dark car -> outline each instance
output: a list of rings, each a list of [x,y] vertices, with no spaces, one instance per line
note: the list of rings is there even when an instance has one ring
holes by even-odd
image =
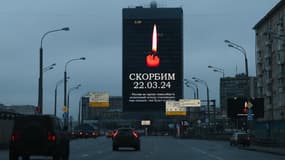
[[[61,159],[68,160],[69,158],[69,133],[64,128],[60,119],[54,116],[48,115],[30,115],[28,116],[20,116],[15,118],[13,129],[10,141],[9,154],[10,160],[17,160],[20,156],[24,159],[29,159],[30,156],[47,156],[51,157],[55,160]]]
[[[92,126],[88,124],[82,124],[77,126],[76,126],[73,131],[74,131],[75,137],[80,138],[95,138],[99,136],[99,130]]]
[[[251,142],[251,138],[250,134],[243,132],[237,132],[233,134],[230,139],[230,143],[231,147],[233,145],[237,145],[250,146]]]
[[[107,132],[106,130],[105,136],[108,138],[113,138],[113,134],[117,131],[115,130],[108,130]]]
[[[131,147],[136,149],[134,150],[140,150],[140,141],[138,133],[134,130],[130,128],[120,128],[115,131],[112,138],[113,142],[113,150],[115,151],[119,149],[119,147]]]

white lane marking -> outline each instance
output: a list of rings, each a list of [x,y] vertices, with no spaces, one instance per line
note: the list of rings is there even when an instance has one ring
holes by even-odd
[[[202,150],[197,148],[192,147],[190,148],[205,155],[211,158],[213,158],[217,160],[224,160],[224,159],[215,155],[211,154],[208,153]]]

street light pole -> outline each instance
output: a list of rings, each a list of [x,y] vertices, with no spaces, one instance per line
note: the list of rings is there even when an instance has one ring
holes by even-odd
[[[70,107],[69,106],[69,100],[71,92],[80,88],[78,87],[81,87],[81,84],[79,84],[75,87],[73,87],[68,90],[67,104],[68,109],[68,111]]]
[[[64,79],[60,80],[56,83],[55,91],[55,95],[54,99],[55,97],[54,108],[54,116],[56,116],[57,108],[57,89],[60,84],[63,83],[64,80],[62,80]],[[70,77],[67,77],[68,80]]]
[[[246,51],[242,46],[232,42],[228,40],[223,41],[228,44],[228,47],[230,47],[234,48],[238,50],[244,55],[245,59],[245,65],[246,75],[248,78],[248,63]]]
[[[56,66],[56,63],[53,64],[43,68],[43,71],[44,73],[55,68],[53,67]]]
[[[38,113],[41,114],[42,114],[43,106],[43,48],[42,46],[44,37],[50,33],[54,32],[63,31],[69,31],[69,29],[70,28],[66,27],[65,28],[54,30],[49,31],[44,34],[41,38],[40,50],[39,57],[39,77],[38,82],[39,80],[38,85],[39,83],[38,90]]]
[[[65,117],[64,118],[65,126],[68,126],[68,122],[67,124],[69,116],[69,112],[67,104],[67,98],[66,100],[67,96],[66,98],[67,94],[67,67],[70,62],[79,60],[83,60],[87,59],[85,57],[81,57],[81,58],[72,59],[66,62],[65,66],[64,77],[64,110],[66,113]]]
[[[199,99],[199,92],[198,85],[194,82],[193,81],[188,79],[184,79],[185,83],[191,84],[191,85],[195,86],[196,90],[196,98]]]
[[[210,65],[207,67],[213,69],[214,72],[217,72],[222,73],[224,79],[225,74],[224,73],[224,69],[216,67]]]
[[[80,86],[81,88],[81,84],[79,84],[75,87],[73,87],[68,90],[68,96],[67,100],[68,98],[67,103],[67,108],[69,114],[70,105],[69,107],[69,105],[70,95],[72,91],[79,89]],[[69,119],[67,120],[70,120],[69,123],[66,124],[70,124],[70,129],[72,126],[72,119],[67,118]]]
[[[196,95],[195,88],[192,86],[188,84],[190,83],[185,83],[186,87],[191,88],[193,90],[194,96],[193,98],[196,99]]]
[[[207,98],[207,106],[208,114],[207,115],[209,119],[209,124],[211,122],[210,117],[210,107],[209,92],[209,88],[207,82],[198,78],[194,77],[191,78],[194,80],[196,81],[194,82],[199,82],[205,85],[206,86]],[[215,105],[213,109],[214,109],[214,124],[215,122],[215,111],[216,113],[215,109]]]
[[[55,95],[54,99],[55,97],[54,108],[54,116],[56,116],[57,108],[57,89],[59,84],[63,83],[63,80],[58,81],[56,84],[55,91]]]

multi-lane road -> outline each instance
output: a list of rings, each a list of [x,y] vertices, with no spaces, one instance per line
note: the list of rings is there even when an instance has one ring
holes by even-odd
[[[84,139],[72,140],[70,148],[70,160],[161,160],[159,159],[168,160],[235,160],[284,160],[285,158],[284,156],[279,156],[265,153],[243,150],[236,147],[231,147],[228,142],[224,141],[212,141],[200,140],[182,139],[178,139],[171,137],[162,137],[157,136],[153,137],[141,137],[141,151],[135,151],[131,149],[127,148],[117,151],[112,151],[112,143],[111,139],[101,137],[94,139]],[[0,150],[0,160],[8,160],[8,150]],[[40,157],[33,157],[33,159],[43,159]]]

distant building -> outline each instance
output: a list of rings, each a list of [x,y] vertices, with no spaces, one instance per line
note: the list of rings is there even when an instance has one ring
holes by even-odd
[[[93,120],[108,119],[108,118],[110,119],[118,117],[119,115],[122,111],[122,97],[120,96],[110,96],[109,99],[109,107],[90,107],[88,104],[89,100],[84,103],[83,106],[84,110],[83,117],[84,120]]]
[[[220,79],[220,95],[221,109],[224,115],[227,113],[227,108],[228,104],[227,103],[227,99],[237,97],[245,97],[247,98],[256,97],[256,77],[247,77],[246,75],[242,74],[238,75],[234,76],[236,77],[225,77]]]
[[[30,105],[14,105],[8,106],[0,104],[0,111],[7,111],[17,113],[19,114],[30,115],[36,114],[36,110],[35,112],[36,106]]]
[[[258,97],[263,97],[265,101],[265,114],[264,121],[273,120],[285,120],[285,34],[284,30],[285,24],[285,1],[282,0],[263,17],[254,27],[256,34],[256,64],[257,86],[257,93]]]

